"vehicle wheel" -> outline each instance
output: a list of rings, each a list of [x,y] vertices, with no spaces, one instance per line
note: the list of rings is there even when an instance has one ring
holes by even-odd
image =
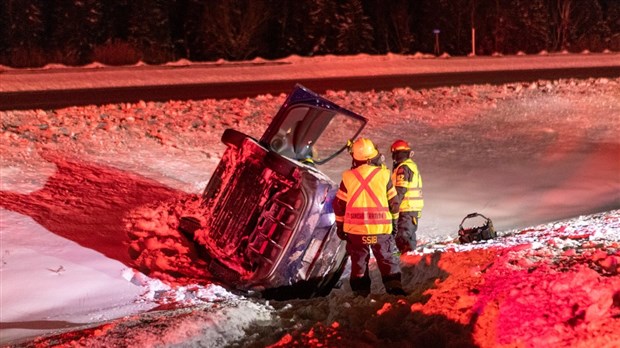
[[[221,140],[224,144],[239,147],[241,146],[245,138],[252,138],[243,133],[233,129],[226,129],[222,135]]]
[[[240,275],[236,272],[222,264],[216,259],[211,259],[208,264],[208,269],[210,273],[227,284],[234,286],[238,286],[240,279]]]
[[[178,230],[186,237],[190,240],[194,240],[195,231],[201,228],[200,220],[192,216],[184,216],[179,219],[179,225]]]

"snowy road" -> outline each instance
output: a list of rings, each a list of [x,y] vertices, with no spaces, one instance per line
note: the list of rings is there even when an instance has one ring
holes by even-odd
[[[71,68],[58,69],[0,70],[0,110],[67,107],[73,105],[101,104],[150,100],[158,101],[215,98],[213,99],[254,97],[261,94],[287,93],[295,83],[300,83],[318,93],[330,90],[368,91],[373,90],[388,90],[399,87],[409,87],[415,89],[466,84],[529,82],[540,79],[620,77],[620,54],[616,53],[570,55],[566,54],[494,57],[441,57],[417,55],[362,56],[343,59],[324,57],[320,59],[293,57],[272,61],[257,60],[251,62],[221,63],[223,62],[192,64],[181,62],[165,66],[105,67],[94,65],[89,69]]]

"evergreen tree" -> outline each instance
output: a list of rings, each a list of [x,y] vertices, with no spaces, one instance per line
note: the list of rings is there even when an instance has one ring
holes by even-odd
[[[609,29],[609,35],[606,39],[606,44],[607,48],[613,51],[620,51],[620,1],[614,0],[601,0],[601,9],[605,15],[604,19],[606,24]]]
[[[390,32],[390,51],[397,53],[411,53],[415,39],[414,33],[411,26],[412,22],[412,13],[410,7],[409,1],[403,0],[395,0],[384,3],[389,7],[389,18],[388,23],[391,23]]]
[[[44,8],[43,1],[23,0],[5,0],[0,5],[0,58],[2,63],[16,67],[24,67],[45,65],[46,61],[43,50],[45,37]]]
[[[110,63],[134,62],[141,58],[146,62],[155,64],[185,58],[197,61],[225,59],[246,60],[258,57],[273,59],[295,54],[306,56],[330,54],[435,52],[437,42],[440,51],[455,55],[466,55],[472,51],[472,28],[475,28],[475,49],[477,54],[490,54],[494,52],[513,54],[517,52],[536,53],[544,49],[552,51],[562,49],[599,51],[605,49],[620,50],[620,1],[616,0],[368,0],[225,0],[215,1],[193,0],[5,0],[0,3],[0,63],[16,66],[40,66],[53,61],[77,66],[97,60]],[[440,30],[438,37],[433,33],[434,29]]]
[[[493,52],[502,53],[506,53],[506,41],[509,32],[515,29],[514,17],[509,14],[508,4],[503,4],[507,1],[499,0],[494,0],[494,4],[492,12],[493,40],[494,44],[493,48]]]
[[[98,0],[85,0],[77,1],[63,0],[53,2],[50,6],[52,15],[50,24],[52,41],[54,45],[54,50],[57,55],[55,60],[68,65],[79,65],[86,64],[92,61],[92,50],[95,45],[105,38],[101,33],[105,33],[103,22],[102,2]]]
[[[494,30],[495,38],[495,51],[502,54],[514,54],[520,51],[532,53],[536,53],[546,48],[548,41],[547,33],[548,13],[542,0],[495,0],[495,26]]]
[[[267,27],[269,13],[264,1],[238,0],[224,0],[215,2],[206,2],[202,29],[208,54],[231,60],[244,60],[254,58],[262,45]]]
[[[186,24],[186,20],[189,14],[188,9],[190,1],[188,0],[171,0],[170,13],[170,34],[173,47],[173,56],[176,58],[185,58],[189,57],[189,50],[188,39],[186,30],[188,30],[185,25]]]
[[[601,9],[605,15],[605,19],[610,30],[610,35],[620,35],[620,1],[616,0],[601,0],[600,5]]]
[[[364,0],[363,3],[364,12],[368,15],[369,25],[371,26],[373,33],[373,51],[379,54],[384,54],[389,52],[389,38],[388,19],[389,15],[387,6],[385,6],[385,2],[380,0]]]
[[[102,27],[103,41],[108,41],[116,39],[126,41],[128,36],[129,17],[130,9],[130,0],[114,0],[116,1],[102,2],[103,6],[102,7]]]
[[[551,21],[550,22],[550,30],[552,34],[552,42],[551,44],[552,50],[563,50],[568,48],[570,23],[571,14],[574,10],[573,5],[573,0],[547,0],[547,5]]]
[[[442,0],[435,6],[439,12],[439,16],[435,24],[435,28],[441,30],[441,44],[440,51],[448,53],[452,55],[464,55],[471,52],[471,43],[472,23],[475,18],[476,6],[476,1],[470,0],[456,0],[450,1]]]
[[[605,45],[605,38],[610,36],[610,30],[604,18],[601,6],[598,0],[582,0],[574,4],[576,10],[572,13],[571,26],[569,33],[569,41],[573,51],[591,50],[596,51],[602,51]]]
[[[308,13],[307,16],[307,22],[303,29],[303,40],[307,40],[309,47],[305,54],[310,56],[317,55],[333,54],[336,49],[336,40],[338,33],[337,25],[338,21],[337,17],[338,9],[337,3],[329,0],[304,0],[307,4]]]
[[[595,0],[547,0],[547,4],[550,15],[551,21],[552,45],[554,49],[569,50],[573,46],[572,50],[581,50],[585,46],[594,45],[594,41],[597,43],[605,39],[599,39],[600,36],[610,35],[608,27],[604,19],[599,1]]]
[[[10,35],[11,31],[10,26],[10,15],[7,8],[9,1],[5,2],[0,2],[0,64],[4,64],[8,59],[9,51],[14,43]]]
[[[304,54],[304,52],[309,52],[312,46],[304,36],[304,29],[307,25],[308,13],[308,3],[304,1],[290,0],[268,0],[268,7],[275,10],[270,11],[270,16],[266,31],[266,39],[259,55],[272,59],[284,57],[293,54]]]
[[[529,54],[538,53],[543,50],[546,50],[550,42],[548,28],[549,19],[544,0],[517,0],[512,3],[512,11],[516,26],[509,32],[510,41],[513,46],[507,53],[515,53],[519,50]]]
[[[179,17],[178,22],[174,25],[179,27],[180,33],[173,36],[177,53],[180,50],[185,52],[184,56],[189,59],[195,61],[216,60],[220,57],[213,57],[208,54],[207,45],[203,26],[205,11],[205,2],[202,0],[187,0],[182,8],[175,10],[178,12],[177,16]]]
[[[336,49],[334,53],[341,54],[371,53],[373,49],[372,46],[373,37],[372,28],[369,23],[369,18],[364,14],[361,2],[360,0],[350,0],[345,2],[341,3],[337,16],[337,26],[338,32],[337,36]]]
[[[130,3],[128,35],[128,40],[143,53],[143,59],[146,63],[155,64],[163,63],[173,59],[173,46],[171,37],[170,18],[170,2],[166,0],[134,0]]]

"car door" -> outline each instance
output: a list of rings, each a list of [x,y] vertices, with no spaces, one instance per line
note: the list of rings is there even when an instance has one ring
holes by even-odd
[[[309,90],[301,85],[297,84],[284,103],[261,138],[259,142],[270,150],[290,159],[301,160],[311,157],[316,164],[323,164],[335,157],[347,148],[348,141],[357,137],[368,122],[366,118],[356,113],[341,107]]]

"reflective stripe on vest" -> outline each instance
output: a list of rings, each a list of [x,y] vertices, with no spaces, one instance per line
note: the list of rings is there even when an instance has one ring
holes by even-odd
[[[392,217],[388,207],[388,201],[385,191],[389,174],[383,174],[385,179],[373,182],[373,178],[381,172],[382,168],[374,168],[365,179],[357,168],[350,171],[357,182],[348,182],[354,187],[359,184],[348,200],[344,220],[345,225],[344,228],[346,232],[354,234],[383,234],[391,232]],[[377,195],[378,191],[383,200]]]
[[[422,179],[416,164],[410,159],[408,159],[397,166],[392,175],[392,180],[395,187],[402,187],[407,188],[399,209],[400,212],[422,211],[424,204],[422,190]],[[412,181],[406,181],[398,180],[396,176],[397,171],[402,166],[407,166],[413,174]]]

